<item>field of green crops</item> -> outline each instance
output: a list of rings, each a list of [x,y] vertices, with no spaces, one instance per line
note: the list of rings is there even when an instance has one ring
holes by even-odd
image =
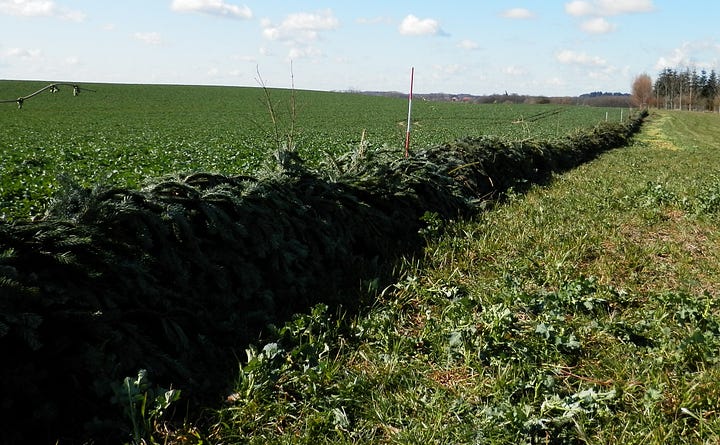
[[[457,230],[480,245],[458,251],[455,238],[436,252],[439,258],[460,260],[447,277],[416,287],[423,255],[430,261],[434,244],[456,221],[491,214],[518,200],[534,184],[554,183],[564,172],[632,143],[648,114],[643,112],[620,124],[621,110],[544,106],[478,105],[424,102],[415,107],[412,156],[403,158],[405,100],[346,94],[252,88],[87,85],[77,98],[69,87],[32,96],[20,110],[11,101],[3,111],[1,195],[4,214],[0,232],[0,352],[13,359],[0,366],[0,416],[17,428],[0,429],[1,443],[62,443],[57,438],[132,438],[133,443],[261,443],[336,443],[388,442],[406,427],[396,416],[420,423],[397,438],[402,443],[450,422],[442,412],[495,437],[573,437],[562,412],[546,422],[541,398],[523,399],[521,411],[498,402],[484,416],[487,393],[463,404],[463,412],[449,411],[441,392],[435,420],[427,423],[413,398],[411,412],[391,411],[405,403],[394,396],[408,387],[425,387],[421,404],[432,406],[431,386],[418,375],[388,373],[371,357],[409,365],[410,373],[425,372],[414,365],[431,363],[432,378],[453,379],[457,358],[478,371],[499,361],[571,366],[587,339],[569,322],[603,314],[601,310],[572,314],[576,306],[617,307],[596,295],[595,276],[548,275],[527,285],[518,281],[527,270],[510,263],[491,284],[465,270],[483,249],[492,248],[489,228]],[[481,387],[530,388],[525,367],[514,381],[499,379]],[[529,417],[506,431],[493,432],[491,421],[522,413]],[[482,256],[483,266],[504,255],[520,257],[519,242]],[[25,95],[45,85],[6,83],[8,97]],[[535,395],[574,398],[554,385],[535,386]],[[552,262],[559,268],[573,251],[573,240],[558,245],[565,253]],[[442,443],[467,442],[476,433],[464,429]],[[464,314],[428,304],[460,300]],[[511,228],[527,219],[510,215],[510,220],[489,226]],[[652,196],[668,199],[666,189],[647,186]],[[562,215],[560,203],[552,203],[547,214]],[[413,307],[422,312],[399,315],[392,311]],[[517,284],[506,294],[494,284]],[[227,397],[228,411],[212,412]],[[426,286],[430,301],[419,300]],[[497,297],[514,303],[501,307]]]
[[[5,359],[0,367],[1,442],[28,432],[12,430],[19,422],[56,421],[53,431],[118,429],[132,443],[323,444],[430,443],[535,444],[720,444],[720,115],[706,113],[655,111],[631,132],[609,126],[571,138],[560,138],[609,118],[620,120],[620,110],[535,105],[415,103],[414,147],[435,147],[404,161],[373,166],[357,151],[343,170],[364,173],[331,183],[310,170],[323,157],[367,146],[393,146],[401,158],[407,105],[405,100],[347,94],[269,90],[278,125],[274,128],[262,88],[82,85],[91,90],[74,97],[69,89],[35,96],[20,109],[10,103],[0,108],[0,217],[8,221],[41,213],[47,200],[63,184],[136,186],[173,173],[204,171],[255,175],[289,136],[308,165],[265,179],[200,174],[158,183],[142,192],[102,188],[96,193],[77,188],[47,219],[0,225],[0,345]],[[353,281],[356,290],[339,295],[371,302],[354,311],[347,305],[315,304],[296,311],[291,319],[269,325],[246,350],[222,343],[272,311],[317,292],[311,277],[326,286],[355,268],[329,269],[365,249],[363,267],[388,256],[381,242],[407,232],[423,240],[421,249],[402,251],[386,287],[375,273]],[[500,186],[503,199],[479,208],[472,216],[445,219],[417,204],[424,195],[443,205],[452,200],[422,180],[430,178],[441,184]],[[29,94],[47,83],[0,82],[0,99]],[[209,392],[210,406],[195,410],[179,396],[220,385],[225,393]],[[381,230],[409,215],[417,225],[386,233]],[[114,410],[86,423],[89,405]],[[485,139],[450,140],[493,133],[522,143]],[[46,443],[76,443],[47,431]],[[174,383],[180,394],[154,379],[164,374]],[[232,368],[232,378],[216,378],[216,369]],[[132,374],[113,372],[130,358]],[[550,169],[538,184],[531,181],[542,168]],[[439,174],[441,162],[452,178]],[[282,284],[272,294],[270,282]]]
[[[21,109],[11,102],[0,105],[0,220],[11,220],[41,214],[50,196],[66,182],[91,187],[99,184],[140,187],[149,179],[185,172],[198,171],[238,174],[253,172],[270,159],[272,150],[289,136],[303,158],[312,162],[330,153],[336,155],[357,147],[362,138],[371,146],[396,146],[401,154],[405,135],[407,101],[400,99],[351,94],[308,91],[268,90],[277,125],[273,125],[265,92],[260,88],[95,84],[82,84],[83,91],[75,98],[70,87],[63,87],[56,93],[45,92],[26,101]],[[463,137],[490,134],[517,139],[563,136],[576,129],[592,126],[607,119],[620,121],[622,110],[616,109],[547,105],[532,105],[443,103],[416,100],[413,105],[413,147],[429,147]],[[49,84],[45,82],[0,81],[0,99],[11,99],[26,95]]]

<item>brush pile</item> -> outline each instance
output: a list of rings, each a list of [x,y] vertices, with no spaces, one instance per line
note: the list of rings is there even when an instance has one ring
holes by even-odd
[[[276,323],[319,302],[356,308],[360,280],[377,278],[392,265],[393,259],[422,249],[423,216],[428,211],[448,220],[476,213],[479,202],[496,197],[507,188],[548,178],[552,173],[576,166],[605,150],[625,145],[642,124],[643,115],[624,124],[608,124],[555,141],[504,141],[492,138],[465,139],[419,151],[406,160],[386,149],[354,153],[328,163],[323,173],[311,170],[296,159],[285,163],[280,171],[257,178],[199,173],[167,179],[140,190],[71,188],[60,194],[43,219],[0,225],[0,377],[0,415],[11,427],[0,429],[0,443],[53,442],[62,437],[89,437],[103,443],[102,431],[122,431],[121,408],[111,402],[118,397],[113,388],[140,369],[147,369],[155,383],[180,389],[191,401],[204,404],[218,401],[237,366],[238,355],[270,323]]]

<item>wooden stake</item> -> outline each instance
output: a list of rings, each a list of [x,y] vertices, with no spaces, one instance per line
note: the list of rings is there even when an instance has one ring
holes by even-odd
[[[406,131],[405,148],[405,158],[409,157],[410,138],[411,126],[412,100],[413,96],[414,71],[414,67],[411,68],[411,73],[410,90],[408,98],[408,115]]]

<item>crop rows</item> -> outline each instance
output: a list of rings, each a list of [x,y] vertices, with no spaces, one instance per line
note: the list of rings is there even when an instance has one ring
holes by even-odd
[[[481,200],[507,189],[577,165],[605,150],[624,145],[642,122],[642,117],[623,125],[603,125],[552,141],[510,141],[489,137],[471,137],[417,151],[407,160],[393,150],[360,148],[348,154],[310,168],[290,151],[276,173],[261,177],[196,173],[157,182],[143,189],[104,186],[68,188],[54,200],[44,219],[0,225],[0,288],[3,294],[0,328],[0,348],[17,359],[1,368],[3,418],[33,412],[16,422],[40,422],[54,430],[76,433],[79,427],[96,431],[118,426],[108,415],[116,384],[141,368],[150,368],[161,385],[179,385],[197,400],[217,393],[234,366],[233,352],[252,339],[258,329],[322,300],[353,307],[351,283],[381,277],[389,259],[421,246],[422,220],[430,213],[446,219],[473,212]],[[86,423],[88,413],[100,417]]]
[[[83,91],[77,98],[62,88],[57,94],[43,93],[29,100],[20,111],[14,104],[2,104],[0,110],[0,221],[42,215],[52,195],[70,183],[88,187],[100,185],[138,188],[161,176],[202,171],[231,175],[252,174],[265,164],[278,144],[262,88],[246,88],[126,85],[86,85],[91,91]],[[404,142],[407,105],[405,100],[352,94],[305,91],[271,90],[270,97],[277,116],[279,133],[286,136],[291,127],[290,97],[294,93],[296,104],[293,140],[301,156],[312,164],[330,154],[337,156],[353,150],[363,141],[370,147],[396,147],[400,153]],[[550,105],[471,104],[418,101],[413,106],[413,147],[424,148],[466,137],[493,135],[515,140],[532,138],[546,139],[565,135],[576,130],[591,127],[604,120],[619,121],[622,110]],[[18,97],[40,88],[47,83],[0,81],[0,98]]]

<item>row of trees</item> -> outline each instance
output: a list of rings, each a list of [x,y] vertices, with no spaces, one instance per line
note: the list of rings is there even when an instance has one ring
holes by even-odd
[[[710,71],[686,68],[682,70],[667,68],[660,72],[654,83],[648,74],[642,74],[635,79],[632,86],[632,98],[634,106],[643,107],[654,106],[667,109],[693,110],[697,111],[716,110],[720,101],[720,80],[714,69]]]

